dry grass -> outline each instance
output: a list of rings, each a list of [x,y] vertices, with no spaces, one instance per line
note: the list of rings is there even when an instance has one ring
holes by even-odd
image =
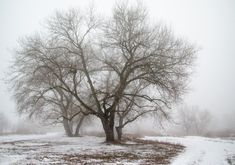
[[[82,164],[91,165],[107,163],[119,162],[118,165],[124,164],[124,162],[130,162],[134,163],[137,162],[141,165],[164,164],[170,164],[172,158],[178,155],[184,148],[182,145],[176,144],[172,144],[163,142],[159,142],[147,140],[143,140],[132,137],[131,138],[125,137],[124,141],[115,143],[115,145],[121,145],[125,146],[130,149],[125,151],[122,151],[102,152],[95,154],[63,154],[62,159],[66,162],[70,164]]]

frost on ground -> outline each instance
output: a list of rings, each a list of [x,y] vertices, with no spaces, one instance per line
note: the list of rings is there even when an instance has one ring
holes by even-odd
[[[104,138],[102,137],[87,136],[74,138],[69,138],[62,134],[49,134],[45,135],[33,135],[11,136],[0,136],[0,164],[106,164],[169,164],[173,157],[175,157],[183,148],[181,145],[157,142],[148,140],[132,139],[127,139],[124,143],[110,144],[104,143]]]
[[[161,142],[167,142],[180,144],[186,147],[184,152],[178,156],[173,160],[172,165],[235,165],[235,140],[214,138],[196,137],[181,137],[183,138],[175,137],[145,137],[144,140],[153,140]]]
[[[0,136],[0,164],[106,164],[162,164],[185,165],[235,165],[235,139],[206,138],[202,137],[146,137],[141,139],[129,138],[124,143],[110,144],[106,144],[103,137],[85,136],[84,137],[70,138],[62,134],[48,134],[44,135],[20,135]],[[177,144],[181,144],[186,147],[184,148],[180,145]]]

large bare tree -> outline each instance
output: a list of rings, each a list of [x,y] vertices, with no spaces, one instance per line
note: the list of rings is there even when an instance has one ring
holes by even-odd
[[[47,29],[46,33],[28,38],[26,43],[22,42],[21,50],[16,58],[15,69],[16,77],[13,82],[18,84],[15,93],[24,92],[24,88],[29,84],[33,84],[39,90],[43,89],[43,95],[50,93],[54,90],[58,90],[62,91],[67,95],[73,96],[74,102],[80,107],[80,111],[83,115],[88,113],[96,116],[101,120],[106,136],[106,141],[114,141],[114,133],[115,119],[118,111],[120,115],[120,106],[126,111],[130,104],[136,104],[127,111],[135,112],[138,105],[136,100],[140,100],[143,107],[138,109],[139,116],[146,113],[164,106],[169,107],[175,102],[180,99],[187,86],[187,81],[191,71],[196,51],[194,46],[183,40],[175,37],[166,27],[159,24],[152,25],[147,16],[146,10],[139,5],[132,7],[122,4],[118,4],[114,7],[112,17],[105,19],[95,18],[92,8],[85,13],[77,10],[71,10],[64,13],[58,12],[47,21]],[[31,90],[22,102],[27,105],[27,101],[31,99]],[[46,84],[42,83],[41,79],[49,80],[52,82]],[[41,73],[40,77],[34,73]],[[21,102],[18,101],[18,105],[21,106]]]

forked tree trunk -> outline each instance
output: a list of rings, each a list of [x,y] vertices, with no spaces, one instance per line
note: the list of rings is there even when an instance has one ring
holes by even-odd
[[[80,129],[85,118],[84,114],[79,121],[76,128],[74,135],[76,137],[80,136]]]
[[[63,117],[63,125],[67,136],[72,137],[73,136],[72,131],[70,128],[71,128],[69,124],[69,120]]]

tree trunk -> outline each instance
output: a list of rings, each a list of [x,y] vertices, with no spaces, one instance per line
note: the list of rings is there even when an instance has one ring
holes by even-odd
[[[69,121],[69,120],[63,117],[63,125],[67,136],[72,137],[73,136],[72,131],[70,128]]]
[[[110,127],[110,125],[106,124],[104,125],[103,125],[106,137],[106,142],[114,142],[115,138],[114,140],[114,134],[113,127]]]
[[[79,121],[76,128],[74,135],[76,137],[80,136],[80,129],[85,118],[85,115],[83,115]]]
[[[123,120],[124,116],[121,116],[119,113],[119,124],[116,128],[117,136],[118,136],[118,140],[121,141],[122,137],[122,130],[124,126],[123,124]]]
[[[119,142],[120,140],[121,142],[122,136],[122,127],[118,126],[117,125],[116,130]]]
[[[114,134],[114,123],[115,113],[113,112],[112,111],[109,117],[105,116],[101,117],[101,121],[103,126],[106,137],[106,142],[113,142],[115,141]]]

